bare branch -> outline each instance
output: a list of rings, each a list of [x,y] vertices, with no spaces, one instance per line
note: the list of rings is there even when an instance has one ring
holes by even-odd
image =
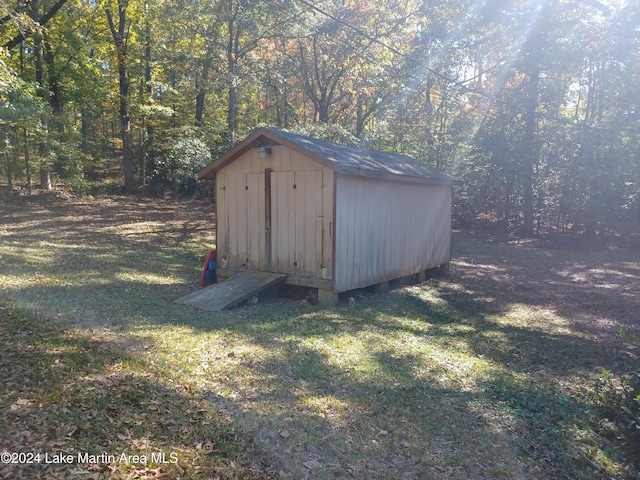
[[[39,18],[34,18],[33,20],[38,23],[40,27],[44,26],[60,9],[68,0],[58,0],[51,8],[46,14]],[[12,49],[18,45],[23,41],[35,32],[21,32],[15,37],[4,45],[3,46],[8,49]],[[8,17],[4,17],[0,24],[5,23],[5,19]]]

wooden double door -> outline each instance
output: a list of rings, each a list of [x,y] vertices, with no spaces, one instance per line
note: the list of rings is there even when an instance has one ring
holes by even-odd
[[[323,171],[318,170],[275,172],[267,169],[266,172],[228,175],[219,199],[219,214],[223,237],[217,240],[222,245],[229,267],[283,273],[317,276],[321,275],[323,252]]]

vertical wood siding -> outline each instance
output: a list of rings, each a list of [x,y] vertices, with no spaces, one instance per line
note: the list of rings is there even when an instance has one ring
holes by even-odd
[[[274,271],[282,273],[293,273],[320,277],[322,261],[323,214],[322,189],[323,173],[320,169],[307,171],[275,172],[271,173],[272,183],[272,259]]]
[[[294,172],[294,183],[296,187],[294,191],[295,243],[296,273],[304,275],[321,276],[322,254],[322,225],[323,215],[322,188],[323,176],[320,170]]]
[[[330,222],[333,222],[334,171],[286,147],[276,146],[272,149],[272,154],[265,159],[260,159],[256,149],[251,149],[220,170],[216,177],[218,221],[217,226],[217,247],[219,259],[226,258],[226,267],[300,274],[332,279],[333,254]],[[271,265],[268,261],[265,215],[265,169],[270,169],[271,189]]]
[[[266,256],[265,221],[265,173],[251,173],[246,175],[247,193],[247,224],[246,228],[247,234],[247,242],[249,254],[248,270],[262,270],[267,261]]]
[[[228,210],[228,215],[226,219],[228,233],[227,233],[229,249],[229,253],[227,256],[228,261],[236,265],[243,266],[247,265],[248,250],[247,239],[247,197],[245,188],[246,184],[246,174],[235,174],[229,176],[226,190],[228,194],[227,198]]]
[[[294,183],[294,172],[288,171],[284,172],[274,172],[271,174],[272,182],[272,259],[273,271],[281,273],[295,273],[295,231],[294,224],[295,220],[294,203],[294,190],[292,186]]]
[[[362,287],[416,273],[448,262],[450,258],[451,206],[452,189],[448,186],[425,185],[340,175],[337,180],[336,231],[336,265],[334,291],[339,292]]]
[[[220,258],[225,257],[228,265],[233,265],[237,268],[260,269],[266,263],[265,240],[265,225],[264,206],[265,200],[264,173],[242,174],[235,173],[227,176],[218,193],[218,243],[217,247]]]

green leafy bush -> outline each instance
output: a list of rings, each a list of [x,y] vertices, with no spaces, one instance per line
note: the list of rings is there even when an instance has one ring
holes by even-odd
[[[211,162],[212,157],[209,149],[206,144],[197,138],[183,138],[178,140],[170,150],[158,154],[153,160],[150,171],[150,187],[153,192],[161,195],[170,192],[184,193],[191,195],[195,193],[197,185],[197,173],[205,166]]]
[[[85,166],[91,162],[91,157],[69,142],[50,141],[50,147],[49,158],[53,164],[55,173],[59,176],[60,180],[74,193],[82,195],[88,193],[89,187],[85,174]]]

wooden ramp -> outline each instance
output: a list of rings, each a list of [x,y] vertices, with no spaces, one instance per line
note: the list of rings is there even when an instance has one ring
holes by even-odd
[[[194,292],[176,300],[175,303],[192,305],[200,309],[210,311],[220,311],[238,304],[269,287],[284,281],[287,275],[275,273],[252,271],[242,271],[219,283],[214,284]]]

